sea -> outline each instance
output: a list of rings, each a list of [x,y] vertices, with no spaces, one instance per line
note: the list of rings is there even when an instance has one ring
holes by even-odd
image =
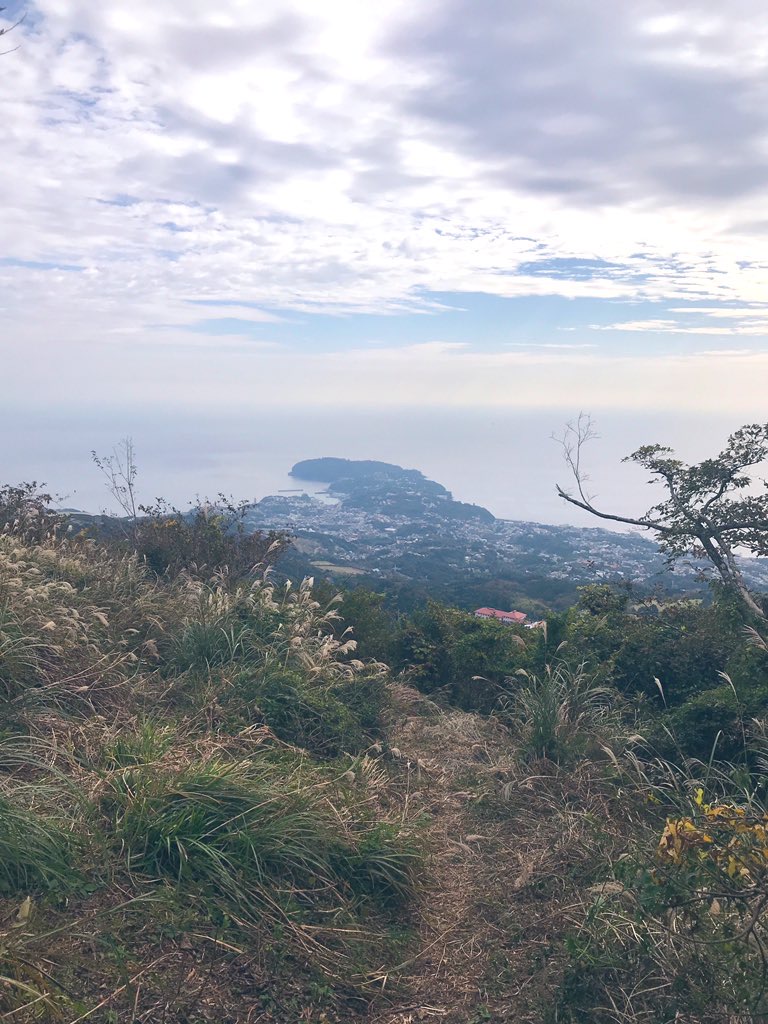
[[[116,510],[91,453],[107,456],[124,437],[133,439],[138,469],[137,489],[142,502],[163,497],[179,507],[223,493],[238,500],[256,501],[269,494],[322,491],[323,485],[306,484],[289,476],[290,467],[299,460],[325,456],[382,460],[418,470],[449,488],[456,499],[484,505],[499,518],[581,526],[607,525],[565,503],[557,494],[556,484],[568,488],[572,482],[557,437],[579,409],[504,410],[486,409],[313,410],[287,407],[279,411],[197,413],[192,409],[29,410],[0,408],[0,484],[36,480],[58,495],[61,505],[92,512]],[[643,444],[670,444],[685,461],[698,461],[718,451],[739,422],[715,415],[597,412],[592,414],[599,436],[582,453],[589,492],[605,510],[636,516],[661,497],[661,492],[648,484],[646,471],[620,460]]]

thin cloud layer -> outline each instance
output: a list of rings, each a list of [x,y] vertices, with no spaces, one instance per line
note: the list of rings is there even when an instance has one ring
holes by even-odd
[[[556,196],[586,207],[634,202],[649,208],[667,205],[697,207],[704,201],[733,202],[764,192],[768,165],[765,116],[768,82],[764,74],[768,29],[764,10],[754,0],[678,2],[644,0],[626,5],[600,0],[556,0],[536,6],[524,0],[451,0],[430,10],[396,37],[392,49],[433,70],[429,81],[410,95],[406,105],[436,138],[447,128],[461,151],[480,158],[488,178],[522,191]]]
[[[346,0],[279,0],[221,2],[34,0],[10,5],[3,17],[28,14],[0,68],[4,116],[4,243],[0,269],[0,297],[9,345],[65,364],[75,346],[98,347],[104,378],[117,371],[127,345],[139,346],[144,365],[160,367],[164,352],[210,347],[212,361],[233,347],[254,346],[254,357],[277,346],[290,350],[350,353],[350,346],[315,328],[317,315],[360,319],[360,346],[371,336],[370,317],[399,316],[415,374],[424,360],[435,370],[436,396],[456,401],[456,388],[442,374],[463,372],[458,343],[477,349],[483,331],[469,304],[463,341],[443,339],[440,319],[474,295],[536,302],[528,343],[587,367],[595,343],[607,368],[615,355],[649,358],[648,339],[677,336],[692,361],[709,335],[747,335],[758,350],[768,337],[768,264],[762,234],[768,215],[768,77],[768,16],[756,0],[612,3],[607,0],[555,0],[544,7],[517,0],[458,1],[369,5]],[[557,323],[551,302],[564,298],[592,305],[567,323]],[[578,334],[567,347],[555,333],[564,328]],[[382,363],[388,346],[365,353]],[[424,336],[423,318],[435,324],[432,336]],[[543,386],[531,400],[549,402]]]

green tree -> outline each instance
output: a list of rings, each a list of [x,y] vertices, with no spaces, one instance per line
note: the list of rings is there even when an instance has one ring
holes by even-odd
[[[443,691],[454,703],[471,710],[491,710],[495,705],[506,680],[520,668],[529,668],[534,650],[542,639],[533,632],[478,618],[472,614],[430,600],[426,608],[415,613],[406,623],[400,635],[400,663],[407,666],[415,683],[426,692]]]
[[[750,593],[736,558],[736,551],[741,548],[755,555],[768,555],[768,493],[755,494],[747,490],[753,482],[753,470],[768,460],[768,423],[745,425],[731,435],[724,449],[715,457],[690,466],[677,458],[671,448],[656,444],[643,446],[623,460],[638,464],[651,474],[651,482],[662,482],[668,496],[639,517],[607,513],[597,508],[586,487],[589,478],[583,468],[584,444],[597,437],[591,417],[581,413],[576,421],[568,424],[559,440],[576,485],[576,495],[557,485],[558,494],[566,501],[601,519],[640,527],[655,534],[671,563],[685,554],[708,559],[728,592],[736,595],[749,612],[764,622],[768,620],[760,602]]]
[[[397,624],[396,617],[385,609],[386,595],[369,589],[363,586],[359,586],[345,592],[338,609],[345,626],[352,627],[354,638],[357,642],[357,655],[362,658],[370,658],[390,664],[395,656],[395,647],[397,635]]]

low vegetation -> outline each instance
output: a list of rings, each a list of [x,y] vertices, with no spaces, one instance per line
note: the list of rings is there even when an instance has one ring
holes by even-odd
[[[171,526],[173,556],[157,560],[127,533],[82,533],[51,510],[48,497],[26,484],[0,494],[0,1019],[24,1022],[295,1022],[411,1024],[415,1021],[627,1024],[757,1022],[768,1018],[768,788],[768,647],[760,619],[721,588],[709,603],[640,601],[603,585],[583,588],[578,603],[536,631],[484,621],[434,602],[410,617],[391,618],[385,596],[352,589],[340,601],[310,580],[291,584],[249,561],[258,544],[268,564],[271,539],[241,540],[232,522],[209,511],[204,523]],[[150,529],[176,516],[162,509]]]
[[[264,990],[263,1019],[297,1019],[304,1008],[367,1004],[372,976],[399,946],[424,866],[422,831],[368,749],[379,740],[388,703],[385,666],[356,658],[352,636],[335,636],[336,612],[316,602],[310,580],[295,588],[275,584],[267,569],[236,578],[221,568],[206,577],[183,567],[158,573],[146,558],[126,552],[123,540],[110,546],[51,527],[43,537],[30,528],[28,515],[7,515],[0,553],[0,1014],[14,1020],[244,1020],[241,986],[247,976],[251,1004]],[[272,980],[285,976],[288,989],[278,1010],[271,989]]]

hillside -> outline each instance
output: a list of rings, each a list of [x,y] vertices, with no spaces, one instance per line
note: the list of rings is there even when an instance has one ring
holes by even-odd
[[[393,608],[408,613],[431,598],[467,609],[485,605],[517,607],[535,616],[548,609],[564,611],[577,599],[578,587],[604,582],[628,588],[638,599],[650,596],[681,596],[709,600],[706,578],[712,567],[700,559],[680,559],[672,570],[658,547],[643,531],[623,533],[608,530],[498,519],[481,506],[455,501],[447,489],[418,471],[379,461],[326,458],[298,462],[291,471],[295,478],[329,485],[324,492],[272,495],[253,503],[236,504],[223,496],[202,506],[226,511],[234,531],[271,532],[272,541],[285,532],[292,538],[278,565],[287,578],[314,576],[342,583],[352,578],[369,588],[386,590]],[[72,528],[116,538],[127,531],[125,519],[63,509]],[[735,557],[746,579],[759,588],[768,587],[768,567],[764,559]],[[183,512],[161,501],[151,512],[171,522],[199,522],[200,506]]]
[[[670,605],[648,620],[607,587],[590,587],[566,618],[530,635],[449,610],[436,611],[444,636],[416,617],[407,629],[413,653],[398,675],[356,649],[352,633],[307,582],[278,586],[268,569],[244,578],[195,562],[159,573],[120,543],[59,535],[35,505],[0,537],[0,1014],[13,1021],[98,1022],[404,1024],[433,1019],[455,1024],[682,1020],[707,1024],[727,1018],[756,1021],[767,1011],[763,965],[768,878],[763,771],[768,715],[768,647],[744,643],[742,623],[731,606]],[[216,521],[207,516],[205,541],[212,556]]]
[[[324,457],[300,461],[291,468],[290,475],[300,480],[319,481],[334,484],[349,481],[361,481],[387,478],[406,482],[415,488],[427,486],[436,493],[447,495],[447,491],[441,485],[429,480],[419,470],[405,469],[398,465],[375,460],[356,460],[334,457]]]
[[[381,802],[382,772],[365,752],[379,734],[386,697],[383,669],[353,660],[352,647],[329,632],[334,613],[318,607],[308,586],[276,590],[267,576],[242,585],[180,577],[162,584],[131,555],[113,556],[88,542],[28,543],[0,536],[0,797],[1,909],[0,1010],[18,1020],[113,1020],[131,1012],[134,1020],[245,1020],[263,994],[263,1020],[288,1020],[352,958],[356,965],[338,996],[342,1003],[387,956],[393,912],[411,899],[423,855],[413,824],[395,799]],[[281,977],[286,986],[278,1002],[271,989]]]
[[[425,477],[420,471],[405,469],[394,464],[368,460],[352,460],[336,458],[321,458],[298,463],[291,468],[290,475],[299,479],[329,482],[328,493],[339,498],[344,508],[370,514],[378,514],[388,518],[405,517],[417,523],[426,522],[474,521],[491,524],[495,518],[488,510],[476,505],[455,501],[451,493],[442,485]]]

